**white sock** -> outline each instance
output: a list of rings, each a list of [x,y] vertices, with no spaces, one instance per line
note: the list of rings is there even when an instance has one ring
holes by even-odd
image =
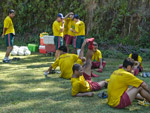
[[[8,60],[9,58],[8,57],[4,57],[4,60]]]
[[[81,49],[78,49],[77,52],[78,57],[79,56]]]

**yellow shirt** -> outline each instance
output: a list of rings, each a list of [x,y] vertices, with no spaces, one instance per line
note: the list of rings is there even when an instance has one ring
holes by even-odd
[[[100,62],[100,59],[102,59],[102,55],[100,50],[98,50],[95,52],[94,53],[92,57],[92,61],[95,61]]]
[[[107,91],[108,93],[108,104],[113,107],[117,107],[115,106],[119,105],[121,97],[123,94],[128,88],[128,86],[130,86],[139,87],[142,83],[143,81],[138,78],[131,73],[126,71],[123,69],[119,69],[115,71],[114,71],[110,77],[110,78]]]
[[[79,93],[87,92],[91,91],[89,83],[85,80],[84,76],[83,75],[78,78],[71,78],[72,90],[72,96],[74,96],[78,94]]]
[[[79,58],[76,63],[81,65],[82,67],[83,65],[83,63],[81,59]]]
[[[142,58],[139,54],[138,57],[138,62],[141,64],[139,65],[143,67],[142,62]],[[129,56],[129,58],[132,58],[132,52]]]
[[[67,35],[68,33],[68,29],[69,31],[68,26],[69,20],[68,19],[64,19],[65,22],[64,25],[63,35]]]
[[[76,35],[77,36],[84,36],[85,34],[85,25],[83,21],[79,21],[75,23],[75,31],[77,32]]]
[[[54,36],[58,36],[63,37],[63,32],[60,31],[62,27],[62,22],[54,21],[53,26],[53,34]]]
[[[75,21],[74,21],[70,18],[68,18],[68,35],[73,36],[75,36],[75,33],[70,30],[71,27],[74,31],[75,29]]]
[[[8,16],[7,16],[4,21],[4,28],[8,28],[7,29],[5,33],[5,35],[6,35],[10,33],[15,33],[14,25],[13,24],[12,19]]]
[[[73,73],[72,68],[74,64],[78,59],[78,55],[65,53],[66,54],[63,54],[59,57],[58,57],[54,63],[53,62],[52,66],[54,69],[58,66],[60,66],[60,68],[61,72],[60,77],[68,79],[71,78],[71,77]]]

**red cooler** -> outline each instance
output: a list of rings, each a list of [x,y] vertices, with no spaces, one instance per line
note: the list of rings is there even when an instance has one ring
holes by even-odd
[[[53,44],[46,44],[45,47],[47,53],[55,52],[56,50],[55,45]]]
[[[39,52],[43,54],[46,54],[47,53],[46,48],[45,46],[41,45],[39,47]]]

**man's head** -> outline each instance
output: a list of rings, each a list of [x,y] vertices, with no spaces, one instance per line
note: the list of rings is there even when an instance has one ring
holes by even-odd
[[[83,72],[83,69],[81,65],[79,64],[74,64],[72,70],[73,70],[73,74],[77,77],[82,76]]]
[[[9,11],[9,16],[10,18],[14,18],[15,15],[15,11],[11,9]]]
[[[79,17],[76,13],[74,16],[74,20],[76,23],[79,19]]]
[[[69,18],[74,19],[74,13],[72,11],[69,15]]]
[[[123,63],[123,68],[124,68],[129,72],[131,72],[134,65],[134,60],[130,58],[126,58]]]
[[[64,19],[62,18],[64,18],[62,13],[58,13],[57,17],[57,21],[60,22]]]
[[[58,50],[60,51],[60,55],[66,53],[67,53],[67,47],[65,46],[60,46]]]
[[[98,48],[98,44],[95,42],[93,42],[93,51],[96,52]]]
[[[136,61],[138,60],[138,53],[134,52],[133,54],[132,52],[132,57],[130,57]]]

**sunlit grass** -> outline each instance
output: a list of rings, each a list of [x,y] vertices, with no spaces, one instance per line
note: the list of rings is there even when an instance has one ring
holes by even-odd
[[[99,113],[103,112],[108,113],[123,113],[130,112],[139,113],[143,112],[144,113],[148,113],[149,109],[150,108],[137,105],[137,101],[134,101],[132,105],[123,110],[119,110],[112,108],[107,105],[107,99],[99,99],[97,95],[100,91],[94,93],[94,97],[71,97],[71,85],[70,80],[61,79],[58,74],[48,75],[48,78],[46,79],[43,74],[43,71],[48,69],[49,65],[54,62],[54,58],[40,54],[36,53],[29,56],[12,56],[9,58],[18,57],[22,59],[19,61],[14,61],[10,64],[5,64],[0,62],[0,111],[2,113]],[[110,77],[112,72],[118,68],[119,64],[121,64],[123,60],[121,59],[105,59],[107,63],[106,67],[102,73],[93,72],[101,76],[98,78],[93,78],[93,81],[100,81]],[[150,61],[143,61],[145,71],[150,71],[149,67]],[[5,52],[0,50],[0,60],[1,62],[4,56]],[[139,76],[138,77],[150,84],[150,78],[143,78]],[[101,90],[106,92],[106,89]]]

